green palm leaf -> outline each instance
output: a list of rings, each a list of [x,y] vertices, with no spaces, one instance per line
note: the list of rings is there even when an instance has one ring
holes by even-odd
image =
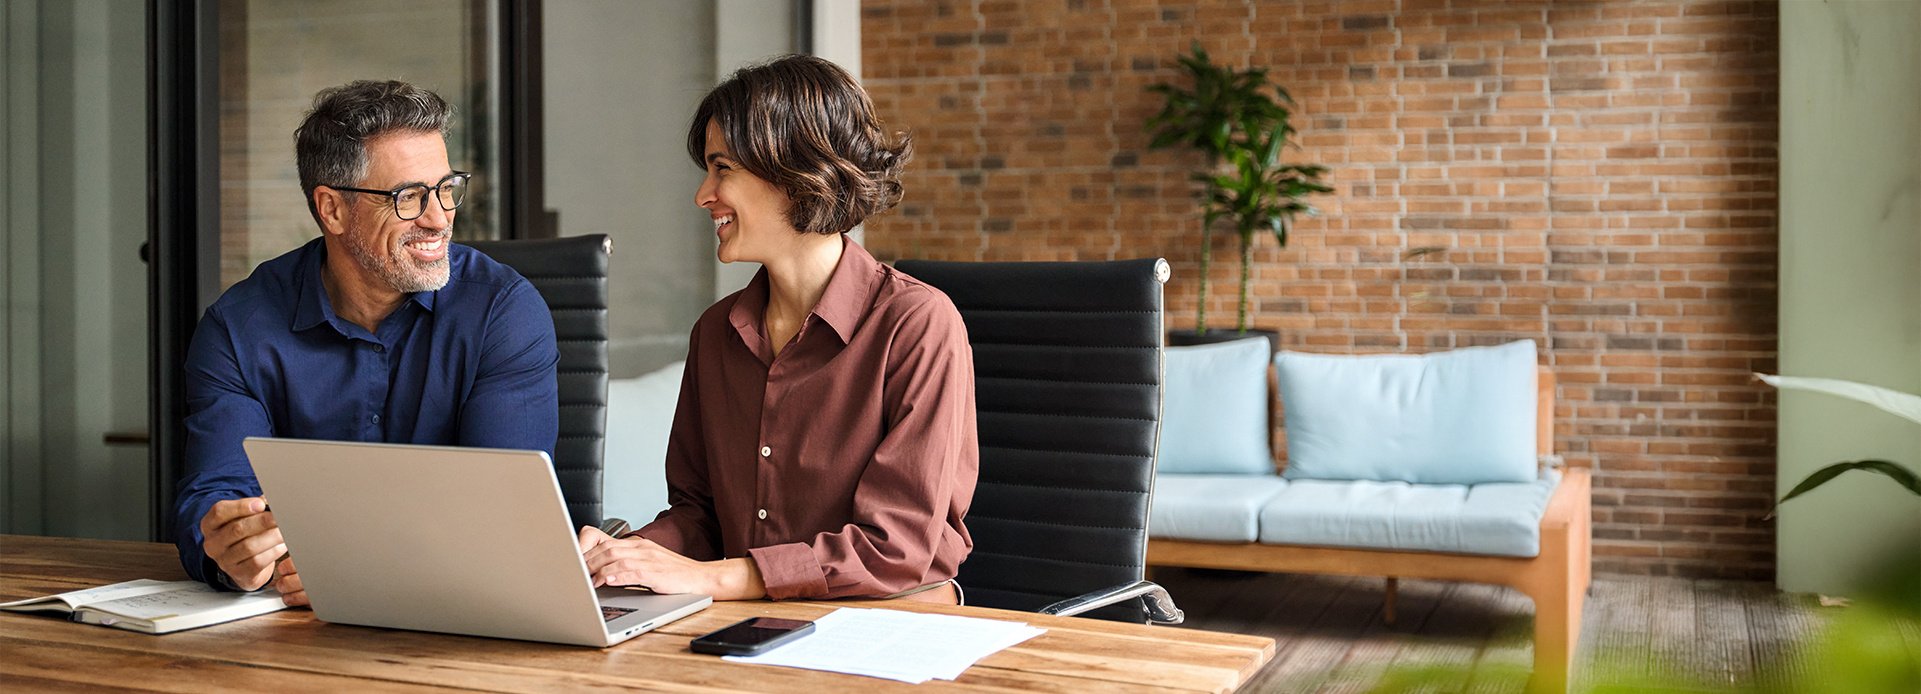
[[[1797,485],[1777,502],[1776,509],[1787,501],[1814,489],[1834,479],[1845,472],[1859,470],[1878,473],[1893,479],[1914,494],[1921,497],[1921,477],[1899,465],[1886,460],[1864,460],[1833,464],[1814,472]],[[1773,510],[1764,519],[1771,518],[1776,514]]]
[[[1210,243],[1217,222],[1228,221],[1219,230],[1237,232],[1241,254],[1240,324],[1245,328],[1251,277],[1250,249],[1257,233],[1268,229],[1284,248],[1293,215],[1313,210],[1298,199],[1305,195],[1332,191],[1318,180],[1328,168],[1316,165],[1283,165],[1281,156],[1295,130],[1290,123],[1292,96],[1269,80],[1269,70],[1260,66],[1241,69],[1214,63],[1197,39],[1188,54],[1176,56],[1179,70],[1191,88],[1169,84],[1153,84],[1147,90],[1164,98],[1161,110],[1145,122],[1152,149],[1184,144],[1206,155],[1207,169],[1190,177],[1202,186],[1203,225],[1196,330],[1206,332],[1205,302]]]

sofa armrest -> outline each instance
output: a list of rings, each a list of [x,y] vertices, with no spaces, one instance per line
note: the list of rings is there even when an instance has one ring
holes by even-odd
[[[1577,525],[1587,520],[1583,515],[1591,513],[1591,474],[1586,468],[1570,467],[1562,470],[1562,478],[1550,498],[1541,520],[1541,527],[1544,533]]]

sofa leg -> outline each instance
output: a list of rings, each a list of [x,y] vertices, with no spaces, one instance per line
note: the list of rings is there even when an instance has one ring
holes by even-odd
[[[1386,625],[1393,626],[1396,622],[1396,616],[1398,577],[1386,577],[1383,613],[1383,620]]]
[[[1553,533],[1544,533],[1538,559],[1540,570],[1519,585],[1532,598],[1535,608],[1534,640],[1534,670],[1529,685],[1529,692],[1564,694],[1568,691],[1577,648],[1589,580],[1587,576],[1588,560],[1585,529],[1576,524],[1576,528],[1565,528]]]
[[[1535,596],[1534,669],[1529,685],[1530,692],[1561,694],[1567,692],[1579,635],[1581,613],[1585,591],[1576,580],[1556,581],[1560,585],[1547,586]]]

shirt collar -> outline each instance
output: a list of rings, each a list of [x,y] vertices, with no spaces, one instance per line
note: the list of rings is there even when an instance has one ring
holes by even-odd
[[[338,317],[326,292],[323,279],[324,263],[328,253],[323,238],[316,238],[307,245],[296,276],[296,290],[299,296],[291,328],[294,331],[303,331],[325,323],[333,327],[343,335],[351,335],[347,327],[348,323]],[[409,294],[406,301],[411,301],[429,312],[433,311],[438,292],[414,292]]]
[[[769,280],[764,266],[755,273],[747,286],[735,295],[735,301],[729,312],[729,321],[751,353],[758,355],[763,353],[760,327],[763,320],[764,311],[769,299]]]
[[[851,342],[855,330],[871,304],[874,285],[878,277],[878,262],[855,241],[843,235],[844,246],[841,258],[821,298],[812,312],[835,329],[844,344]]]
[[[436,299],[441,290],[429,292],[413,292],[407,298],[423,309],[431,313],[435,307]],[[454,283],[450,270],[450,276],[446,286],[441,287],[443,291]],[[450,242],[449,262],[452,262],[451,244]]]
[[[843,253],[821,297],[811,313],[829,325],[844,344],[851,342],[854,332],[871,305],[880,264],[862,246],[843,234]],[[766,268],[762,267],[738,295],[729,313],[729,320],[749,349],[757,354],[761,353],[762,327],[770,289]]]

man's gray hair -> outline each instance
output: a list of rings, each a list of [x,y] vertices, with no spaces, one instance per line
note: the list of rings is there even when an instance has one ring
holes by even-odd
[[[323,90],[316,94],[313,107],[295,132],[296,161],[300,184],[310,210],[319,221],[312,191],[319,186],[352,186],[366,175],[368,164],[365,142],[387,134],[439,132],[444,138],[451,124],[451,109],[445,100],[433,92],[405,82],[361,80]]]

